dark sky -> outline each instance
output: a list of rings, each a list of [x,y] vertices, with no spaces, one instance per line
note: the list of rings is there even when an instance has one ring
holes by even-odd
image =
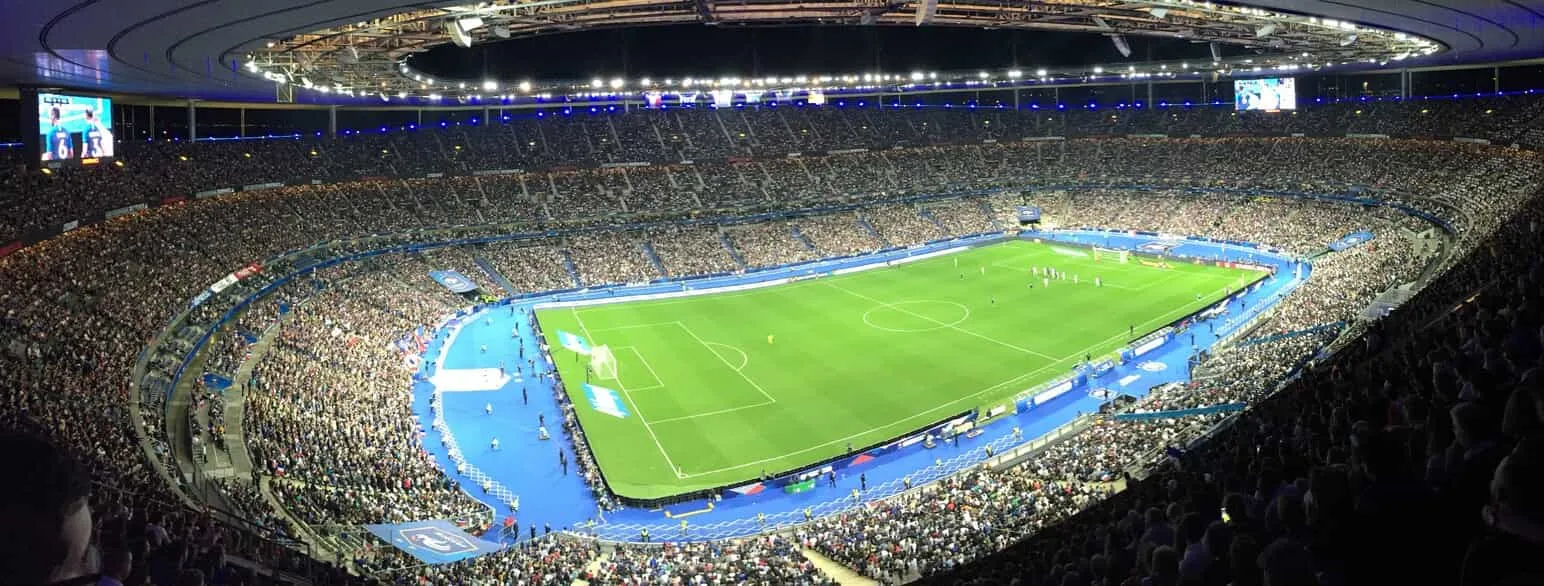
[[[717,27],[690,25],[593,30],[482,44],[465,50],[448,44],[412,58],[410,65],[437,77],[459,79],[587,79],[594,76],[659,77],[698,75],[792,75],[812,73],[859,73],[876,69],[899,73],[915,70],[963,71],[1012,67],[1055,67],[1178,59],[1209,59],[1208,46],[1181,40],[1127,36],[1133,50],[1132,58],[1123,58],[1105,36],[1081,33],[993,30],[968,28],[849,26]]]

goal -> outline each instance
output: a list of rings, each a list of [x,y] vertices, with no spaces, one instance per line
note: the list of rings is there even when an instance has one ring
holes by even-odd
[[[591,348],[589,366],[591,372],[595,378],[603,380],[617,380],[617,366],[615,358],[608,346],[600,345]]]
[[[1129,251],[1123,250],[1118,250],[1095,247],[1093,249],[1093,257],[1095,261],[1106,260],[1115,260],[1122,264],[1129,263]]]

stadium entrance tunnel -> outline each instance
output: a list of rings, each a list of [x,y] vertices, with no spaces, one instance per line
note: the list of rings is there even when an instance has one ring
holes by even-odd
[[[920,299],[922,300],[908,300],[879,305],[865,312],[862,317],[865,324],[878,330],[900,333],[916,333],[933,331],[954,327],[966,321],[970,315],[969,308],[959,303],[948,301]]]

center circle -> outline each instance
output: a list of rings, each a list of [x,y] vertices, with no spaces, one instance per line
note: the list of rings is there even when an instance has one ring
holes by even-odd
[[[925,332],[951,328],[965,321],[970,315],[969,308],[959,303],[948,301],[922,299],[901,301],[872,308],[863,314],[863,321],[871,327],[884,331],[903,333]]]

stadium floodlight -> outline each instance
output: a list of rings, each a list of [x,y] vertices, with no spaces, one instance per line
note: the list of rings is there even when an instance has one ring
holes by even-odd
[[[1269,36],[1278,30],[1278,26],[1274,23],[1268,23],[1256,28],[1255,35],[1257,38],[1261,38]]]
[[[1044,68],[1038,68],[1036,72],[1037,77],[1046,77],[1048,74],[1048,70]]]
[[[1104,71],[1102,67],[1100,66],[1097,66],[1093,67],[1093,73],[1096,74],[1102,74]]]
[[[604,83],[602,79],[598,78],[591,79],[590,87],[595,88],[599,88],[603,87]]]
[[[482,85],[483,89],[486,91],[493,91],[497,90],[498,85],[496,81],[490,80],[485,80]]]
[[[522,92],[527,92],[531,91],[532,86],[530,81],[521,81],[518,86],[519,90]]]
[[[625,83],[623,79],[619,78],[613,78],[610,82],[609,87],[612,89],[619,89],[623,87]]]

